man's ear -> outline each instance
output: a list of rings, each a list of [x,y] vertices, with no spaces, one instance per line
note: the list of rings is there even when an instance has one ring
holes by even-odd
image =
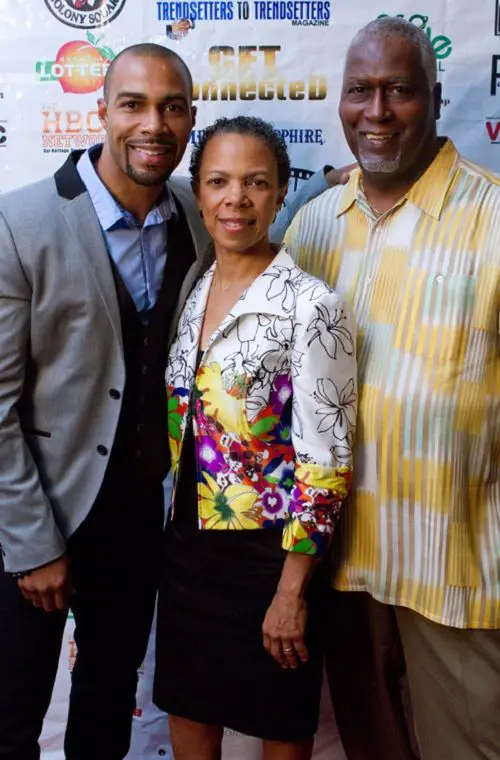
[[[433,93],[434,105],[435,115],[436,121],[440,119],[441,113],[442,88],[441,83],[436,83]]]
[[[98,116],[103,129],[107,130],[107,104],[103,98],[99,98],[97,103],[98,107]]]

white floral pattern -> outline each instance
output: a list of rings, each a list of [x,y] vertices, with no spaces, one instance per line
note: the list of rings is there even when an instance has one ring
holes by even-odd
[[[352,452],[356,412],[356,369],[353,319],[339,295],[322,282],[300,270],[283,248],[266,271],[253,282],[211,337],[197,371],[196,358],[203,319],[215,265],[204,276],[188,299],[168,360],[167,381],[172,422],[170,435],[174,474],[180,457],[193,388],[196,387],[195,444],[204,469],[199,476],[200,524],[209,529],[263,527],[278,520],[285,525],[283,545],[287,550],[309,553],[323,552],[351,478]],[[222,508],[225,520],[217,516]]]
[[[346,441],[349,432],[355,424],[357,400],[354,381],[351,377],[340,391],[336,383],[331,378],[324,378],[316,380],[316,390],[313,395],[318,402],[325,405],[319,407],[315,413],[321,417],[317,432],[323,433],[332,430],[335,437],[341,441]]]
[[[321,343],[327,353],[331,358],[336,359],[339,350],[349,355],[354,355],[353,335],[345,324],[347,320],[343,309],[337,308],[332,311],[328,310],[325,305],[320,303],[315,305],[318,316],[311,323],[308,327],[308,332],[311,336],[308,342],[308,347],[312,344],[314,340],[318,339]]]

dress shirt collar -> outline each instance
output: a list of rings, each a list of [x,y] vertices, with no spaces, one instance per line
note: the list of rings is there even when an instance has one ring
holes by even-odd
[[[445,200],[458,168],[459,155],[452,141],[448,138],[441,138],[440,143],[442,147],[431,164],[425,172],[396,205],[401,205],[405,199],[435,219],[439,219]],[[337,217],[346,212],[356,201],[366,211],[367,202],[361,184],[361,172],[359,168],[352,172],[349,181],[343,191],[336,215]]]
[[[119,223],[124,222],[129,226],[150,226],[170,219],[173,215],[177,215],[174,198],[167,184],[158,202],[150,211],[143,225],[136,220],[131,213],[122,208],[101,180],[95,168],[94,163],[99,156],[102,146],[98,145],[91,148],[83,154],[77,164],[77,169],[84,184],[85,184],[101,226],[104,231],[109,231]]]

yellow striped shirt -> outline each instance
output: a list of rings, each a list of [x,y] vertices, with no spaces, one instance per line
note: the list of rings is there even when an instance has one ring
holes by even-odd
[[[461,157],[448,139],[427,171],[395,207],[378,218],[372,212],[361,189],[359,171],[353,173],[347,186],[332,188],[302,208],[284,239],[299,266],[326,281],[351,301],[358,321],[358,362],[360,397],[355,464],[355,487],[346,509],[341,568],[333,581],[337,589],[366,591],[382,602],[409,607],[432,620],[453,627],[500,628],[500,179]]]

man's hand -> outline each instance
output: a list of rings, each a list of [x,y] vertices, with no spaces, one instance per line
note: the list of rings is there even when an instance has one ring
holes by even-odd
[[[56,560],[40,568],[34,570],[28,575],[17,581],[23,597],[37,607],[49,612],[68,609],[70,596],[74,590],[71,583],[69,561],[66,554]]]
[[[329,187],[333,187],[340,184],[346,184],[349,179],[350,172],[357,167],[357,163],[353,163],[353,164],[337,169],[334,168],[327,172],[325,176],[328,183]]]

